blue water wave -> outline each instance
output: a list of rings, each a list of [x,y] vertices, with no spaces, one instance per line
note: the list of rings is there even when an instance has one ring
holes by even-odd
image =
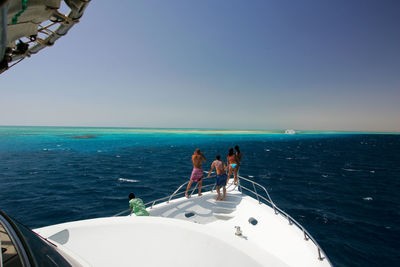
[[[278,134],[218,133],[150,132],[132,131],[128,129],[98,128],[0,127],[0,208],[30,227],[34,228],[68,221],[113,215],[127,208],[128,194],[132,191],[146,202],[168,195],[189,178],[192,168],[190,158],[195,148],[202,148],[207,159],[205,171],[218,153],[225,158],[229,147],[239,145],[244,154],[240,174],[265,186],[276,203],[307,228],[324,249],[335,266],[393,266],[397,264],[400,235],[400,202],[398,195],[400,188],[400,135],[346,134],[310,134],[290,135]]]

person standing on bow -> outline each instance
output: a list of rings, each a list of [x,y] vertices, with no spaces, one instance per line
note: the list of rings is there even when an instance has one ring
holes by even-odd
[[[211,165],[210,170],[207,177],[210,177],[211,173],[214,167],[216,170],[216,189],[218,196],[214,199],[217,200],[226,200],[226,185],[227,179],[226,170],[226,166],[224,162],[220,160],[220,155],[217,155],[216,158]],[[221,199],[220,189],[221,185],[223,188],[223,196]]]
[[[201,196],[202,180],[204,176],[202,167],[202,163],[206,161],[206,159],[204,155],[200,150],[201,149],[196,149],[193,155],[192,156],[193,169],[190,180],[187,186],[187,188],[185,192],[185,196],[188,198],[189,197],[188,192],[193,182],[198,182],[198,196]]]
[[[239,170],[239,169],[241,165],[242,155],[241,151],[240,150],[238,145],[235,146],[235,151],[236,151],[235,153],[237,161],[238,161],[238,165],[236,169],[235,168],[235,172],[234,174],[237,178]]]
[[[229,169],[228,173],[227,182],[228,183],[231,175],[233,172],[234,176],[234,183],[236,186],[237,182],[237,170],[239,166],[238,165],[238,160],[233,148],[229,148],[229,150],[227,158],[227,164]]]

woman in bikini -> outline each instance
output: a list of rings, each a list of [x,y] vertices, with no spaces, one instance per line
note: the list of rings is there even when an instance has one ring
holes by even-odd
[[[236,171],[238,168],[238,160],[236,155],[234,152],[233,148],[229,148],[229,150],[227,158],[227,164],[229,167],[228,175],[227,180],[227,184],[229,180],[232,173],[234,173],[234,184],[237,184],[237,171]]]
[[[235,153],[237,161],[238,161],[238,165],[236,169],[235,168],[235,173],[233,174],[237,177],[238,176],[238,172],[241,165],[242,155],[241,151],[240,150],[238,145],[235,146],[235,151],[236,151]]]

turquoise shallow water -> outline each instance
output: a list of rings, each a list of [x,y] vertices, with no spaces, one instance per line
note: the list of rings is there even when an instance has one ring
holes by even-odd
[[[32,228],[68,221],[113,215],[127,208],[127,194],[132,192],[147,201],[168,195],[188,179],[191,171],[190,157],[196,147],[203,150],[207,158],[205,169],[207,169],[217,153],[225,157],[229,147],[239,144],[244,154],[241,175],[252,179],[267,187],[276,204],[305,226],[326,252],[335,266],[391,266],[399,264],[400,217],[398,192],[400,188],[400,158],[398,154],[400,147],[400,135],[387,134],[333,133],[305,133],[296,135],[244,132],[173,129],[130,129],[51,127],[0,127],[0,209]]]

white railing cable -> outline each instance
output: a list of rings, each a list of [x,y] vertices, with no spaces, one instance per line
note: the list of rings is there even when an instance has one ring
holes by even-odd
[[[119,216],[128,212],[132,210],[128,209],[123,211],[122,211],[112,216],[114,217]]]
[[[189,181],[186,182],[180,186],[179,185],[178,189],[173,192],[173,194],[171,194],[167,202],[168,204],[169,202],[176,194],[184,185],[188,184]]]
[[[178,189],[174,191],[171,195],[157,199],[153,200],[149,202],[145,203],[146,208],[148,208],[152,209],[154,205],[155,205],[160,202],[167,200],[167,204],[168,203],[173,199],[178,196],[182,195],[186,192],[185,191],[179,192],[184,186],[188,184],[189,180],[178,187]],[[215,187],[215,186],[214,182],[213,184],[205,185],[202,186],[202,189],[212,188],[211,191],[213,191]],[[123,211],[122,211],[112,216],[120,216],[131,211],[132,210],[128,209]],[[192,196],[193,193],[197,187],[197,184],[195,187],[191,192],[190,196]],[[215,176],[216,175],[208,177],[206,178],[214,178]]]

